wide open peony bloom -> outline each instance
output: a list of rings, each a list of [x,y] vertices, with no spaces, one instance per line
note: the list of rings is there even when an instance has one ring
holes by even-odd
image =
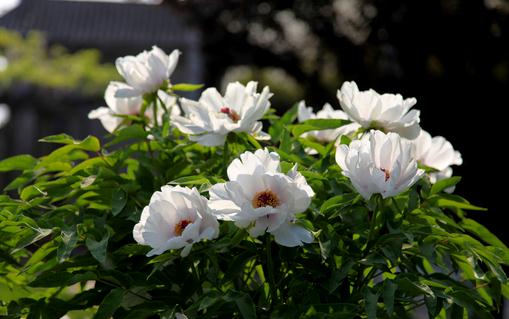
[[[140,96],[146,93],[156,92],[169,78],[174,71],[179,59],[180,51],[174,49],[169,56],[162,50],[154,45],[150,51],[144,51],[136,56],[127,56],[116,59],[116,67],[121,76],[124,78],[128,85],[124,87],[116,92],[116,97],[131,97]]]
[[[229,132],[246,132],[259,139],[269,139],[270,137],[266,133],[261,132],[262,124],[260,120],[270,106],[269,98],[273,95],[269,91],[269,87],[264,87],[261,93],[257,93],[257,82],[251,81],[245,86],[238,82],[230,83],[227,87],[224,97],[214,88],[209,88],[204,91],[198,101],[194,101],[186,99],[182,99],[182,107],[187,117],[179,116],[175,117],[174,125],[181,131],[186,134],[190,134],[189,138],[194,141],[206,146],[216,146],[223,145],[226,137]]]
[[[240,159],[235,159],[229,166],[227,171],[230,182],[216,184],[211,188],[209,206],[214,214],[220,219],[228,221],[234,221],[237,226],[243,228],[248,228],[250,235],[256,237],[268,232],[272,234],[278,244],[289,247],[299,246],[313,241],[313,236],[309,231],[295,223],[295,215],[305,211],[309,206],[314,192],[301,174],[297,171],[296,166],[286,174],[281,173],[280,168],[279,154],[266,150],[258,150],[254,153],[248,152],[241,154]]]
[[[181,257],[188,256],[193,244],[202,240],[213,239],[217,237],[219,233],[219,225],[215,217],[209,211],[207,205],[207,199],[199,194],[196,188],[190,189],[186,187],[174,186],[163,186],[160,191],[154,193],[151,198],[149,205],[144,208],[139,223],[136,224],[133,230],[133,237],[139,244],[148,245],[153,248],[146,256],[158,255],[170,249],[178,249],[183,248],[181,252]]]
[[[121,117],[116,115],[139,115],[143,102],[143,98],[140,96],[126,97],[116,97],[116,93],[120,90],[127,87],[127,84],[119,82],[110,82],[105,92],[105,100],[108,107],[100,107],[92,111],[88,115],[89,119],[99,119],[106,130],[111,133],[125,120]],[[168,110],[171,110],[171,118],[181,113],[176,103],[177,99],[174,97],[167,94],[162,91],[158,91],[158,96],[163,102]],[[145,117],[150,121],[148,122],[154,124],[153,104],[145,110]],[[157,103],[158,108],[157,113],[158,117],[157,122],[161,125],[164,109]]]
[[[452,170],[451,165],[461,165],[463,161],[461,155],[458,151],[455,151],[451,143],[441,136],[436,136],[432,138],[428,132],[422,130],[417,139],[412,140],[413,146],[413,157],[419,162],[424,165],[438,170],[438,172],[433,172],[429,174],[431,183],[434,183],[442,179],[447,178],[452,176]]]
[[[315,114],[313,111],[312,107],[306,107],[305,102],[301,100],[298,105],[298,121],[303,122],[310,119],[334,119],[351,120],[346,113],[340,110],[334,110],[329,103],[324,104],[323,108]],[[340,127],[336,129],[322,130],[312,131],[302,134],[302,137],[310,137],[315,140],[322,143],[329,143],[337,140],[339,136],[346,135],[348,136],[354,134],[361,126],[357,123],[354,122]]]
[[[392,133],[386,134],[380,131],[373,130],[368,134],[364,135],[362,139],[351,142],[349,146],[343,145],[339,145],[336,151],[336,161],[343,171],[343,175],[347,176],[351,181],[356,190],[368,201],[372,194],[379,193],[385,198],[397,195],[411,187],[425,172],[417,167],[417,161],[412,158],[412,144],[408,141],[401,138],[398,134]]]
[[[371,89],[366,91],[359,91],[355,82],[345,82],[337,94],[341,106],[351,119],[357,122],[364,128],[372,128],[381,130],[385,132],[396,132],[401,136],[410,139],[416,139],[421,130],[419,125],[420,119],[420,110],[409,110],[417,102],[415,98],[411,98],[403,99],[400,94],[380,94]]]

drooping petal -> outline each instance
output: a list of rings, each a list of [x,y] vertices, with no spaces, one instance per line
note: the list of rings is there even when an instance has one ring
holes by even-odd
[[[312,243],[314,239],[312,233],[301,226],[295,224],[290,222],[288,222],[281,225],[280,227],[270,233],[274,236],[275,241],[282,246],[291,247],[301,246],[306,243]]]
[[[96,109],[89,112],[88,117],[90,119],[99,119],[106,130],[111,133],[112,132],[118,127],[122,120],[121,118],[114,116],[114,114],[110,108],[104,107],[100,107]]]
[[[430,173],[429,175],[431,183],[434,183],[438,180],[452,176],[452,170],[450,166],[455,165],[462,165],[462,158],[460,153],[454,149],[451,143],[441,136],[432,137],[427,131],[421,131],[420,135],[412,142],[412,157],[422,164],[429,167],[437,169],[439,172]]]
[[[205,146],[219,146],[223,145],[226,139],[225,135],[210,133],[206,133],[202,135],[190,135],[189,139],[198,143]]]

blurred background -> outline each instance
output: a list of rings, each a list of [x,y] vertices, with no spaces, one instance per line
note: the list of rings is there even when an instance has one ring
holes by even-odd
[[[472,218],[482,221],[508,244],[506,192],[507,160],[502,153],[507,147],[504,110],[509,107],[509,0],[437,0],[415,1],[393,0],[309,0],[249,1],[234,0],[128,1],[0,0],[0,104],[0,141],[0,158],[21,153],[41,155],[49,151],[37,139],[43,136],[66,132],[77,138],[105,133],[99,122],[87,120],[87,112],[104,104],[102,97],[108,81],[119,78],[113,64],[116,57],[137,53],[156,44],[167,52],[178,47],[183,53],[172,82],[203,83],[207,86],[223,87],[228,81],[253,79],[270,86],[275,95],[272,104],[281,113],[301,98],[318,109],[327,101],[339,108],[335,93],[344,80],[355,80],[361,89],[373,88],[379,92],[400,93],[405,97],[417,97],[416,109],[421,109],[421,126],[432,134],[445,136],[463,156],[464,165],[454,168],[455,174],[465,177],[455,191],[475,204],[489,208],[489,212],[469,213]]]

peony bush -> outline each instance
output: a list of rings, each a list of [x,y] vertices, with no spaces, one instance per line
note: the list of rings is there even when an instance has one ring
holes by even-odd
[[[116,67],[126,82],[111,82],[105,92],[106,106],[90,112],[89,119],[99,119],[108,133],[104,143],[92,135],[80,141],[64,134],[45,137],[39,141],[61,145],[47,156],[19,155],[0,161],[0,172],[18,171],[0,197],[0,313],[10,318],[111,318],[410,318],[416,310],[432,318],[490,318],[500,311],[503,298],[509,296],[509,287],[503,267],[509,265],[509,251],[504,243],[467,215],[466,211],[484,211],[453,192],[461,177],[453,176],[451,166],[463,163],[460,153],[443,137],[434,137],[420,128],[419,111],[410,109],[417,103],[415,98],[404,99],[400,94],[379,94],[373,90],[361,91],[354,82],[345,82],[337,93],[341,111],[328,104],[316,114],[302,100],[280,117],[271,107],[269,87],[259,88],[256,82],[229,84],[223,95],[214,88],[206,88],[197,101],[181,98],[179,92],[198,90],[201,86],[170,81],[180,54],[177,50],[168,55],[155,46],[150,51],[117,59]]]

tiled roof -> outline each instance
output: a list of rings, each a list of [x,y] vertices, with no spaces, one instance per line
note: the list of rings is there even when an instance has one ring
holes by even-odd
[[[50,42],[60,43],[70,47],[149,47],[156,43],[162,47],[184,46],[199,39],[197,32],[192,30],[178,11],[169,6],[91,2],[58,1],[52,0],[24,0],[18,7],[0,18],[0,27],[18,31],[23,34],[33,30],[38,30],[46,33]]]

